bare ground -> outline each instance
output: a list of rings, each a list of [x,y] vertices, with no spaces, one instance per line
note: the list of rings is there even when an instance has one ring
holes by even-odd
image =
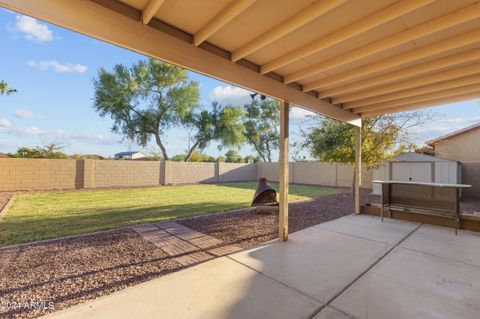
[[[0,192],[0,215],[3,209],[6,205],[10,199],[14,194],[15,193],[7,192]]]

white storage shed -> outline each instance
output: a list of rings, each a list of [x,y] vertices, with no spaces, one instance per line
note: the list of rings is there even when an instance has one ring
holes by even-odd
[[[425,182],[456,184],[461,184],[461,164],[455,161],[447,160],[433,156],[426,155],[413,152],[409,152],[400,154],[390,160],[384,162],[381,166],[374,170],[373,175],[374,180],[389,180],[402,181]],[[381,195],[381,184],[373,184],[373,194]]]

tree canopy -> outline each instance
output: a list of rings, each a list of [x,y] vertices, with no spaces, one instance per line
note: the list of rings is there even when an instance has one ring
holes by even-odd
[[[369,168],[377,167],[381,162],[396,154],[396,150],[401,149],[403,150],[412,149],[412,144],[409,139],[409,135],[412,128],[422,125],[432,120],[436,115],[432,113],[423,111],[414,111],[371,117],[362,120],[362,164]],[[313,117],[313,125],[306,130],[302,131],[303,141],[299,143],[299,146],[309,151],[312,157],[327,162],[339,162],[354,165],[355,161],[355,135],[353,127],[348,124],[331,119],[319,116]]]
[[[98,71],[98,76],[94,81],[95,92],[94,107],[101,117],[110,116],[113,120],[112,132],[122,135],[129,140],[137,142],[140,146],[146,146],[152,137],[161,150],[164,159],[169,159],[163,140],[165,134],[168,129],[186,121],[193,110],[199,107],[199,92],[197,83],[188,79],[186,70],[172,65],[151,59],[139,61],[130,68],[117,64],[111,72],[103,68]]]
[[[17,92],[17,90],[10,87],[9,86],[5,81],[1,80],[0,81],[0,96],[7,95],[9,95],[13,93]]]
[[[163,159],[169,160],[165,143],[165,136],[170,128],[183,126],[189,131],[192,142],[188,148],[185,160],[190,160],[194,151],[203,149],[208,146],[211,141],[215,140],[219,142],[219,148],[226,147],[236,147],[243,143],[243,124],[242,120],[243,112],[240,107],[228,106],[222,106],[217,103],[213,103],[212,110],[205,110],[199,103],[199,95],[198,83],[190,80],[185,69],[153,59],[139,61],[129,68],[117,64],[111,72],[101,68],[98,72],[98,76],[94,81],[95,92],[94,107],[101,117],[108,116],[114,120],[112,131],[145,147],[152,138],[160,149]]]
[[[64,159],[71,158],[63,152],[65,146],[52,142],[44,145],[36,146],[33,148],[25,147],[21,147],[14,153],[9,154],[10,157],[21,158],[33,158],[56,159]]]
[[[243,119],[244,113],[241,107],[237,106],[223,106],[216,102],[213,102],[210,111],[204,110],[198,113],[192,112],[184,123],[184,126],[189,133],[191,143],[185,157],[185,161],[190,161],[194,153],[197,149],[202,150],[209,146],[212,141],[217,141],[219,150],[228,147],[239,147],[245,142],[245,137],[243,134],[244,126]]]
[[[279,124],[280,120],[279,103],[275,100],[267,98],[263,100],[252,100],[252,102],[244,106],[246,115],[245,122],[245,131],[244,133],[248,144],[252,146],[262,160],[270,162],[272,161],[272,155],[273,151],[279,148]]]
[[[230,163],[242,163],[243,161],[243,159],[239,152],[235,150],[228,150],[225,154],[225,162]]]

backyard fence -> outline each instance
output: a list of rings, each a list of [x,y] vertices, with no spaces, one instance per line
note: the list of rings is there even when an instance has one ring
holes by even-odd
[[[175,184],[212,183],[254,181],[260,177],[264,177],[271,181],[278,181],[278,163],[241,164],[233,163],[201,163],[158,161],[92,160],[94,159],[77,160],[1,158],[0,163],[0,191],[25,191],[92,188],[127,187],[154,186]],[[291,162],[289,176],[291,183],[347,187],[351,186],[353,177],[353,167],[341,164],[332,164],[317,162]],[[363,187],[372,188],[372,171],[362,169],[362,181]]]

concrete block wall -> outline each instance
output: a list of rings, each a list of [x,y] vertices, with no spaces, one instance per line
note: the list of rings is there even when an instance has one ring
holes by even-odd
[[[0,191],[45,190],[91,188],[127,187],[151,186],[177,184],[208,183],[250,181],[255,181],[260,177],[264,177],[271,181],[278,181],[279,163],[242,164],[238,163],[189,163],[181,162],[93,160],[89,159],[83,160],[18,159],[11,159],[0,159]],[[316,162],[294,162],[289,164],[289,183],[350,187],[352,183],[353,169],[347,165]],[[362,169],[362,187],[371,188],[372,172]]]
[[[345,187],[349,187],[352,185],[353,177],[353,167],[347,165],[336,163],[331,164],[322,162],[293,162],[289,164],[289,182],[292,183],[330,186]],[[269,163],[258,163],[258,178],[263,177],[270,181],[278,181],[279,171],[279,164],[275,162]],[[372,188],[373,174],[373,170],[368,170],[362,167],[362,187],[367,188]]]
[[[232,182],[239,181],[237,182],[250,181],[255,181],[257,178],[257,164],[225,163],[218,163],[218,182]]]
[[[164,185],[175,184],[203,183],[212,183],[217,182],[216,171],[217,171],[217,167],[216,163],[208,163],[186,162],[180,162],[166,161],[164,166],[165,172]]]
[[[161,163],[157,161],[138,161],[116,160],[83,160],[86,164],[84,172],[86,176],[91,176],[91,184],[87,183],[92,188],[119,187],[154,186],[159,185],[162,178],[161,175]]]
[[[319,185],[336,185],[336,164],[332,164],[320,162],[298,162],[290,164],[293,167],[291,175],[294,183],[310,184]]]
[[[42,190],[65,189],[73,189],[83,187],[83,178],[79,178],[83,175],[83,163],[73,160],[49,159],[22,159],[4,158],[0,160],[0,191],[21,191]]]

